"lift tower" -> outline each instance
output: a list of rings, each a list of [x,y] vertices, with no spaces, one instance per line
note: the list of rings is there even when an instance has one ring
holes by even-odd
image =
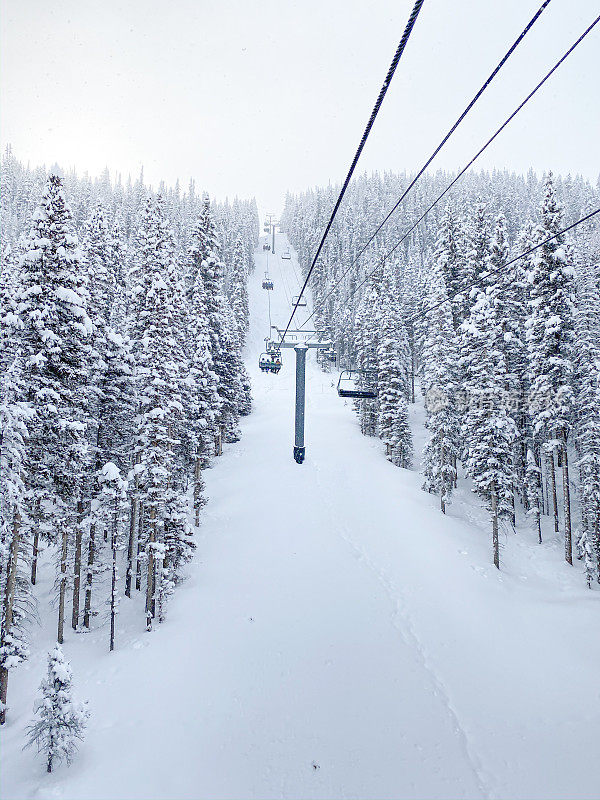
[[[275,220],[275,215],[271,214],[267,214],[266,217],[269,219],[266,219],[263,228],[264,232],[268,234],[271,233],[272,235],[272,241],[271,252],[275,255],[275,230],[279,223]]]
[[[273,325],[278,334],[279,340],[272,343],[275,347],[283,349],[294,349],[296,356],[296,392],[295,415],[295,432],[293,454],[294,460],[299,464],[303,463],[305,456],[304,428],[305,424],[305,393],[306,385],[305,374],[306,354],[309,349],[327,348],[331,347],[331,343],[318,340],[319,332],[307,330],[288,330],[284,337],[284,332]]]

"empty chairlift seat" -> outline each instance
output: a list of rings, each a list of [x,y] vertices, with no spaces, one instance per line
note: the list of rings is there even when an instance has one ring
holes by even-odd
[[[337,389],[339,397],[362,399],[374,399],[378,397],[377,382],[377,373],[374,371],[362,370],[343,370],[340,374]]]
[[[294,307],[297,305],[299,308],[308,306],[307,305],[307,303],[304,297],[302,297],[296,296],[292,298],[292,306]]]
[[[289,250],[290,249],[288,249],[281,254],[281,258],[284,260],[290,260],[291,258],[291,254]]]

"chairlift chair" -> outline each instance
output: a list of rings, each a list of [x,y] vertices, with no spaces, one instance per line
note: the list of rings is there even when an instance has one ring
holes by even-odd
[[[371,370],[356,370],[348,369],[341,372],[338,382],[337,389],[339,397],[362,399],[375,399],[378,395],[378,391],[376,385],[376,372]]]
[[[307,303],[304,297],[296,296],[292,298],[292,306],[298,306],[299,308],[308,306],[307,305]]]
[[[281,254],[281,258],[284,260],[290,260],[291,258],[291,254],[289,250],[287,250]]]
[[[263,244],[263,250],[266,251],[270,251],[271,248],[269,244]]]
[[[274,288],[273,282],[270,278],[265,278],[262,282],[262,288],[266,290],[273,290]]]
[[[279,351],[267,352],[261,354],[259,358],[259,367],[262,372],[272,372],[276,374],[280,371],[282,364],[281,355]]]
[[[278,374],[282,366],[282,362],[280,350],[270,355],[271,364],[270,362],[270,371],[274,373],[274,374]]]

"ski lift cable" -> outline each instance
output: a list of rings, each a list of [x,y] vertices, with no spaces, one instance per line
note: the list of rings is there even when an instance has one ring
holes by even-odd
[[[480,281],[492,275],[497,274],[521,259],[529,255],[541,247],[570,231],[579,225],[589,220],[600,213],[600,207],[554,234],[548,237],[530,248],[507,261],[499,267],[492,270],[485,270],[477,281],[467,284],[451,295],[447,298],[421,311],[414,314],[406,320],[410,323],[436,309],[447,302],[449,302],[466,291],[479,285]]]
[[[362,256],[377,235],[386,224],[440,151],[444,146],[501,70],[510,57],[552,0],[545,0],[537,11],[481,87],[422,167],[407,187],[382,221],[356,255],[349,268]]]
[[[268,306],[269,329],[269,336],[271,333],[272,328],[271,315],[270,292],[267,292]]]
[[[383,266],[388,259],[450,190],[516,116],[591,31],[600,20],[600,14],[554,65],[520,104],[507,118],[476,154],[429,206],[411,227],[403,234],[390,251],[385,254],[375,268],[368,273],[363,281],[356,286],[348,296],[348,300]],[[331,289],[315,307],[311,315],[302,324],[306,324],[337,288],[343,280],[355,266],[358,256],[335,283]]]
[[[337,200],[301,289],[299,297],[301,298],[308,284],[311,275],[332,225],[355,169],[376,118],[412,31],[417,18],[423,4],[425,0],[416,0],[395,53],[367,124]],[[291,324],[297,309],[297,303],[293,309],[285,329],[281,337],[282,343]]]
[[[292,302],[292,295],[287,281],[284,275],[282,270],[280,260],[277,261],[277,266],[280,277],[281,283],[289,306]]]
[[[292,259],[291,262],[291,266],[294,276],[295,281],[299,292],[302,288],[302,282],[298,275]],[[303,307],[301,295],[297,295],[296,299],[298,302],[298,307]],[[309,304],[307,298],[305,298],[305,305],[308,313]],[[295,301],[293,296],[292,299],[292,306],[295,306]],[[312,302],[310,305],[312,306]]]

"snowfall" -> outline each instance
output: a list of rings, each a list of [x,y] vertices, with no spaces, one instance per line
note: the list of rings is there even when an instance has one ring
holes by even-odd
[[[294,352],[286,350],[280,375],[261,374],[257,362],[272,323],[284,326],[300,286],[298,260],[279,257],[290,246],[284,235],[277,235],[275,255],[263,251],[261,240],[250,282],[251,328],[245,359],[253,381],[254,411],[242,424],[242,441],[230,445],[205,474],[208,498],[188,579],[174,593],[165,623],[146,634],[138,600],[122,599],[116,651],[109,653],[106,626],[67,635],[64,650],[73,667],[76,697],[90,702],[88,733],[73,764],[46,775],[42,758],[22,746],[55,631],[50,568],[38,588],[42,624],[32,632],[31,660],[10,674],[8,723],[2,729],[0,797],[93,800],[215,798],[598,798],[600,791],[600,592],[587,590],[581,567],[564,564],[560,541],[548,530],[542,546],[528,528],[502,530],[502,571],[492,567],[487,517],[467,485],[461,485],[445,517],[436,498],[421,491],[421,475],[387,463],[380,440],[362,437],[350,402],[336,396],[337,373],[322,373],[310,352],[307,365],[306,462],[293,462]],[[412,406],[416,460],[424,442],[423,409]],[[272,293],[261,289],[266,268],[275,284]],[[298,323],[311,312],[298,309]]]

